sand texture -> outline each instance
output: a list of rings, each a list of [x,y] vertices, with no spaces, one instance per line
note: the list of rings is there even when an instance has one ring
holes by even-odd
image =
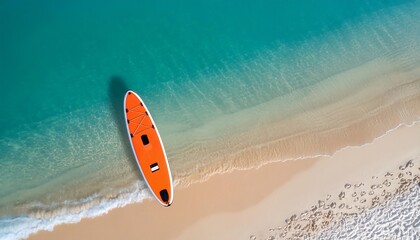
[[[358,147],[348,147],[337,152],[332,156],[268,164],[256,170],[236,171],[228,174],[216,175],[206,182],[194,184],[185,189],[176,189],[174,203],[170,208],[164,208],[151,200],[113,210],[107,214],[93,219],[84,219],[80,223],[57,226],[52,232],[42,231],[30,237],[30,239],[90,239],[94,238],[109,239],[187,239],[261,239],[284,236],[314,235],[320,230],[331,226],[345,216],[362,212],[385,201],[396,193],[405,191],[418,181],[419,170],[417,157],[420,156],[420,123],[410,126],[402,126],[365,145]]]

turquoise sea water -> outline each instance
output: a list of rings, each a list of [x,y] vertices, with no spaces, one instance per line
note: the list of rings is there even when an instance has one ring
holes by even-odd
[[[169,159],[177,153],[178,146],[187,146],[185,151],[196,151],[200,146],[192,144],[198,139],[182,133],[192,129],[200,129],[200,140],[210,138],[213,134],[203,126],[218,118],[260,105],[271,100],[317,84],[328,77],[382,56],[391,57],[418,47],[419,28],[417,23],[420,9],[418,1],[310,1],[199,1],[59,1],[0,1],[0,97],[0,238],[6,239],[24,236],[39,229],[51,228],[54,224],[77,221],[81,218],[103,213],[109,209],[142,199],[148,195],[130,152],[122,123],[122,99],[127,88],[137,91],[146,102],[154,117],[167,148]],[[184,163],[181,157],[171,162],[175,176],[183,174],[183,167],[195,168],[195,161]]]

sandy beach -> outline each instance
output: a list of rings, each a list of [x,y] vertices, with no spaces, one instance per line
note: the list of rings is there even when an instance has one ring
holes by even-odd
[[[420,153],[420,123],[409,126],[401,126],[362,146],[344,148],[331,156],[267,164],[256,170],[237,171],[227,174],[217,175],[202,183],[193,184],[186,188],[176,189],[174,204],[169,208],[163,208],[154,201],[150,200],[113,210],[107,214],[93,219],[84,219],[80,223],[56,226],[52,232],[43,231],[31,236],[29,239],[193,239],[264,239],[275,234],[279,235],[281,228],[288,224],[285,220],[317,205],[319,200],[334,199],[342,198],[348,209],[356,205],[351,201],[344,201],[350,197],[338,196],[349,186],[370,186],[377,183],[382,183],[386,173],[398,170],[400,166],[411,160],[418,165]],[[371,195],[365,194],[368,198],[363,205],[368,209],[376,195],[380,195],[380,190]],[[418,168],[414,168],[412,177],[420,175]],[[393,188],[397,188],[397,184],[392,184],[389,191]],[[354,207],[350,212],[360,212]]]
[[[262,239],[420,239],[420,62],[420,1],[362,1],[346,4],[336,1],[320,4],[313,1],[218,1],[128,1],[116,6],[113,1],[46,1],[39,4],[24,4],[20,1],[6,0],[0,3],[0,29],[5,33],[0,43],[0,88],[2,116],[0,120],[0,240],[31,239]],[[150,176],[161,183],[169,174],[149,174],[166,167],[169,163],[174,196],[173,204],[167,209],[155,201],[149,186],[161,193],[170,186],[156,186]],[[123,104],[127,91],[134,91],[148,108],[131,118],[132,109]],[[132,144],[139,132],[144,146],[134,149]],[[140,171],[138,161],[145,165],[146,171]]]

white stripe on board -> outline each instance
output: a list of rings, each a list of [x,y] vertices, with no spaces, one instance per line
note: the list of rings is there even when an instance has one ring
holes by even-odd
[[[151,168],[152,172],[154,172],[158,170],[159,170],[159,166],[157,165]]]

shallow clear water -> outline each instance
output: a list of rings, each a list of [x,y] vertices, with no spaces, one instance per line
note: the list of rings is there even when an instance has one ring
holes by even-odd
[[[2,96],[0,126],[0,237],[9,238],[19,228],[20,236],[25,236],[39,228],[50,228],[56,223],[76,221],[81,217],[93,216],[133,201],[139,201],[148,195],[129,148],[123,123],[122,100],[126,89],[135,90],[142,96],[152,113],[167,149],[175,178],[201,171],[200,167],[223,155],[207,145],[230,131],[237,133],[244,131],[243,119],[234,114],[255,108],[262,112],[273,111],[276,118],[282,119],[307,110],[303,105],[305,95],[329,96],[329,91],[343,87],[364,86],[370,80],[362,78],[344,79],[342,84],[332,83],[329,88],[313,93],[315,85],[334,75],[380,58],[387,59],[387,63],[402,71],[418,66],[419,38],[420,30],[417,23],[420,2],[416,1],[366,1],[356,3],[333,1],[281,1],[266,1],[259,3],[252,1],[212,1],[207,3],[167,1],[126,1],[118,3],[93,1],[1,1],[0,6],[0,94]],[[271,101],[300,91],[304,93],[280,103],[288,106],[281,109],[264,109],[259,107]],[[260,114],[256,122],[267,123],[271,114]],[[229,119],[225,128],[218,123],[221,119]]]
[[[100,103],[107,102],[112,76],[121,77],[127,86],[136,90],[152,105],[158,98],[155,91],[150,91],[146,86],[168,83],[176,84],[189,81],[196,82],[202,76],[214,75],[228,67],[233,68],[242,62],[250,61],[260,54],[279,47],[292,48],[309,38],[332,31],[362,16],[407,1],[366,1],[355,3],[344,3],[330,0],[321,2],[308,0],[295,2],[265,1],[258,3],[254,1],[212,1],[208,3],[198,3],[194,1],[185,1],[181,4],[177,1],[124,1],[117,6],[111,1],[40,1],[2,1],[0,11],[0,27],[4,33],[0,43],[1,56],[0,89],[3,100],[0,104],[3,113],[0,124],[1,133],[12,127],[17,127],[22,124],[39,121],[48,117]],[[293,57],[293,52],[284,51],[282,58]],[[296,79],[288,79],[292,85]],[[208,87],[217,88],[222,86],[216,85]]]

